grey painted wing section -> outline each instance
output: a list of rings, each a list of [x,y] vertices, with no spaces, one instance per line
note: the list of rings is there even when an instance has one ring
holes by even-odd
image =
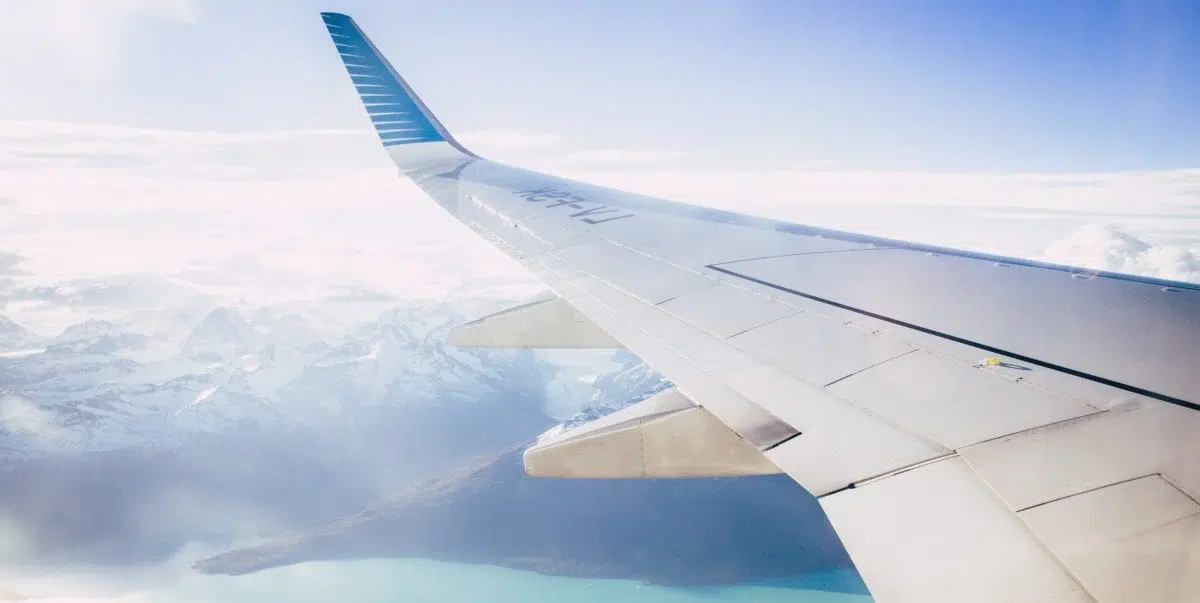
[[[1086,271],[1066,272],[1013,263],[893,248],[879,248],[867,252],[799,255],[723,263],[715,266],[723,272],[910,327],[1130,389],[1187,403],[1200,399],[1200,380],[1194,372],[1200,352],[1200,291],[1101,276]]]
[[[814,228],[669,202],[478,161],[453,171],[453,178],[430,177],[420,183],[465,221],[523,257],[553,252],[565,259],[594,257],[596,274],[651,303],[663,303],[685,292],[696,274],[767,292],[780,299],[800,298],[815,301],[861,325],[898,326],[1016,358],[1135,393],[1195,408],[1200,398],[1200,381],[1192,372],[1200,352],[1200,289],[1193,285],[1003,258]],[[678,270],[654,275],[646,271],[665,263]]]

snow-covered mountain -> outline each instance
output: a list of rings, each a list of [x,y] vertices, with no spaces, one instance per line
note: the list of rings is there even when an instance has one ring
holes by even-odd
[[[415,479],[438,475],[479,457],[522,446],[557,422],[547,411],[549,397],[578,396],[571,408],[600,403],[607,412],[658,378],[628,354],[617,355],[618,362],[582,360],[566,371],[549,356],[527,350],[471,350],[446,345],[446,333],[457,322],[499,309],[501,299],[472,307],[441,302],[295,306],[249,309],[232,305],[84,319],[53,336],[32,340],[40,347],[0,357],[0,478],[11,487],[0,489],[0,506],[21,529],[26,547],[0,551],[0,562],[67,559],[89,563],[158,561],[198,538],[228,539],[292,530],[356,510]],[[564,372],[576,388],[561,391]],[[48,504],[62,512],[45,516]]]
[[[0,357],[24,354],[41,343],[40,339],[20,325],[2,314],[0,314]]]
[[[672,383],[640,359],[627,351],[622,350],[615,353],[612,359],[616,367],[598,375],[591,382],[589,401],[580,410],[563,423],[568,427],[575,426],[606,415],[632,404],[639,402],[671,387]]]
[[[227,362],[239,358],[261,354],[267,345],[264,337],[251,326],[234,308],[218,307],[207,314],[194,328],[180,350],[180,356],[188,359],[218,363]]]
[[[13,346],[43,345],[33,351],[0,358],[0,433],[0,455],[33,456],[133,448],[177,446],[198,435],[240,430],[262,430],[354,424],[403,408],[456,404],[487,404],[517,396],[528,398],[552,390],[558,370],[541,356],[528,350],[480,350],[457,348],[444,343],[449,328],[467,317],[444,303],[416,303],[392,307],[336,335],[302,312],[249,312],[226,306],[213,308],[176,333],[140,333],[138,325],[93,319],[70,326],[48,341],[40,341],[11,320],[0,323]],[[599,416],[668,385],[634,356],[622,352],[600,373],[573,388],[570,395],[581,397],[575,407],[587,407],[575,420]]]

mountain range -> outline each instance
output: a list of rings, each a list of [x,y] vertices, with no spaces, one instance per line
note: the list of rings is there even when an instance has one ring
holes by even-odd
[[[679,586],[721,585],[783,578],[852,566],[816,502],[786,476],[744,478],[657,480],[558,480],[525,477],[518,449],[431,479],[419,481],[366,509],[317,527],[199,561],[195,567],[207,573],[240,574],[304,561],[399,557],[421,557],[449,561],[493,564],[551,574],[596,578],[619,578]]]
[[[358,305],[377,313],[335,329],[317,311],[219,306],[141,321],[90,319],[70,326],[53,337],[38,337],[10,320],[0,321],[0,503],[12,536],[0,550],[0,562],[127,564],[165,560],[193,541],[216,545],[258,539],[261,543],[197,562],[198,569],[214,573],[238,573],[307,560],[414,556],[502,565],[564,575],[629,578],[679,585],[744,582],[850,565],[814,500],[785,477],[707,480],[589,481],[532,479],[521,470],[520,448],[560,420],[576,425],[668,388],[670,383],[626,351],[571,372],[533,351],[460,349],[445,344],[448,328],[485,308],[392,300]]]

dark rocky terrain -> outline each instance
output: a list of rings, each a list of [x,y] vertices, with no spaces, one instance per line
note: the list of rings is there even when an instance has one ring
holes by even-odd
[[[745,583],[852,566],[815,500],[785,476],[742,478],[665,480],[560,480],[525,477],[518,449],[434,479],[419,481],[385,502],[316,528],[199,561],[195,567],[207,573],[239,574],[306,561],[359,559],[375,557],[424,557],[447,561],[485,563],[566,576],[635,579],[651,583],[681,586]]]

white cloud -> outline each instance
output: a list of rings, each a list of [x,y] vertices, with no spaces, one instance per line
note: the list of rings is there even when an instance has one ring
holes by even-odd
[[[0,67],[0,81],[39,72],[43,74],[60,66],[75,76],[91,81],[102,80],[112,75],[129,41],[135,19],[150,17],[179,22],[195,22],[202,14],[197,0],[39,0],[35,2],[7,2],[0,23],[0,54],[7,58]]]
[[[380,159],[374,136],[367,130],[345,129],[239,132],[170,130],[62,122],[0,120],[0,169],[19,172],[73,168],[160,168],[171,170],[170,176],[202,175],[210,180],[250,166],[262,177],[265,169],[286,168],[296,173],[311,173],[312,168],[343,168],[349,165],[370,165],[372,159]]]
[[[31,448],[52,451],[69,450],[78,445],[79,435],[61,425],[57,422],[55,413],[40,406],[36,401],[18,394],[0,394],[0,430],[12,437],[25,439]]]
[[[70,596],[64,597],[56,596],[29,598],[39,603],[150,603],[154,600],[152,594],[148,593],[133,593],[135,594],[119,595],[114,597],[102,596]]]
[[[129,13],[150,15],[181,22],[196,22],[201,14],[200,5],[197,0],[118,0],[109,2],[110,10],[122,10]]]
[[[19,288],[72,286],[86,294],[100,287],[125,300],[130,309],[171,302],[185,290],[211,297],[216,302],[265,305],[344,296],[349,291],[405,297],[522,296],[539,288],[521,268],[463,229],[410,183],[397,177],[370,133],[331,131],[245,133],[181,132],[116,127],[0,123],[0,191],[14,203],[0,207],[1,250],[21,255],[20,274],[11,276]],[[76,308],[65,308],[52,298],[8,303],[9,317],[42,334],[52,333],[82,318]]]
[[[1200,238],[1200,170],[1085,174],[996,174],[777,170],[773,171],[629,170],[553,169],[560,175],[645,194],[801,223],[903,239],[1024,257],[1040,257],[1052,242],[1087,224],[1110,224],[1153,245],[1168,243],[1194,250]]]
[[[508,128],[495,128],[454,135],[463,145],[482,155],[493,159],[541,169],[624,169],[678,165],[686,161],[689,153],[679,151],[572,148],[556,134],[532,132]]]
[[[0,205],[0,251],[22,255],[21,274],[8,275],[18,287],[74,287],[78,297],[121,299],[132,308],[156,304],[190,290],[218,302],[262,305],[345,296],[346,291],[401,297],[488,296],[517,297],[536,291],[540,286],[519,267],[457,224],[412,184],[397,177],[369,133],[339,130],[243,133],[193,132],[52,123],[0,122],[0,190],[11,203]],[[641,193],[858,232],[1171,278],[1196,279],[1196,249],[1200,247],[1199,171],[1064,175],[1008,175],[814,171],[726,172],[573,166],[560,163],[550,171]],[[4,311],[30,328],[45,334],[81,319],[82,308],[62,306],[52,294],[11,301]],[[509,148],[557,148],[557,138],[512,136]],[[662,155],[583,150],[601,163],[626,158],[663,160]]]
[[[834,170],[842,167],[837,161],[818,159],[810,160],[796,162],[788,167],[792,170],[799,171],[817,171]]]
[[[1200,282],[1200,246],[1193,246],[1189,249],[1178,245],[1153,246],[1111,225],[1089,224],[1049,245],[1044,256],[1048,261],[1084,267],[1184,281]]]
[[[833,171],[790,170],[756,171],[685,170],[627,172],[623,171],[575,170],[574,175],[607,184],[710,204],[733,203],[787,211],[789,207],[800,205],[857,204],[915,204],[962,207],[1017,207],[1077,212],[1131,212],[1171,213],[1200,201],[1200,170],[1177,170],[1154,172],[1121,172],[1077,175],[1059,174],[994,174],[864,171],[841,170]]]
[[[613,149],[593,149],[570,152],[565,154],[557,161],[558,165],[567,168],[587,168],[591,167],[614,168],[622,168],[679,164],[687,160],[689,155],[685,152],[677,151],[640,151]]]
[[[31,120],[0,120],[0,137],[49,145],[53,145],[72,140],[90,140],[117,143],[129,141],[147,143],[184,145],[189,144],[243,144],[269,142],[290,142],[312,137],[331,136],[344,136],[367,137],[371,133],[361,129],[334,129],[233,132],[190,130],[171,130],[114,125]]]
[[[540,151],[554,147],[560,143],[561,139],[558,135],[546,133],[527,132],[509,128],[494,128],[463,133],[454,135],[456,139],[469,148],[484,155],[499,153],[504,154],[515,152]]]
[[[32,401],[20,396],[7,394],[0,397],[0,425],[6,431],[29,435],[40,438],[52,435],[59,428],[53,421],[53,414],[41,408]]]

